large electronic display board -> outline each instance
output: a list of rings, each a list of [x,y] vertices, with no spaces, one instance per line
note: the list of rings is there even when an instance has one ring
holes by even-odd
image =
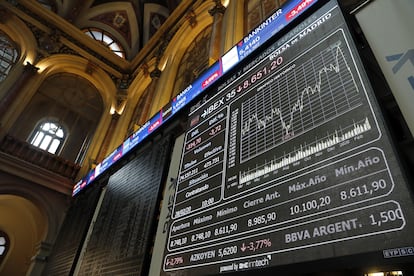
[[[373,252],[413,245],[413,204],[410,192],[397,161],[368,81],[340,9],[335,1],[329,1],[266,49],[262,49],[248,62],[237,68],[212,91],[208,99],[193,108],[189,116],[189,123],[185,138],[163,267],[163,275],[205,275],[258,269],[274,266]]]
[[[318,4],[321,0],[290,0],[283,5],[283,8],[277,10],[220,58],[204,72],[191,84],[182,91],[165,106],[145,123],[142,127],[125,140],[122,144],[111,153],[100,163],[85,176],[76,183],[73,188],[72,195],[75,196],[97,179],[97,178],[111,167],[130,151],[135,148],[158,129],[167,121],[196,99],[201,94],[205,93],[207,88],[219,80],[227,72],[251,54],[256,49],[265,43],[277,33],[281,31],[292,23],[302,14],[314,5]]]

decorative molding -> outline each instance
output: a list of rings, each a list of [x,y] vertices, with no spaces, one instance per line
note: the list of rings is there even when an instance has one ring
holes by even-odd
[[[161,75],[161,73],[162,73],[160,69],[156,68],[154,70],[150,72],[150,75],[151,79],[159,79]]]
[[[213,8],[208,11],[211,16],[215,16],[217,14],[224,14],[226,10],[225,6],[222,5],[221,0],[214,0],[215,4],[216,4]]]
[[[49,56],[52,54],[70,54],[80,56],[82,55],[70,47],[70,45],[63,43],[61,38],[65,38],[69,42],[82,49],[90,55],[95,58],[105,63],[112,68],[122,74],[127,73],[127,72],[111,61],[85,45],[81,40],[77,40],[70,35],[60,30],[58,26],[52,25],[39,15],[34,13],[22,5],[17,3],[15,7],[45,27],[45,29],[54,30],[49,33],[41,29],[30,22],[25,18],[19,17],[32,31],[38,43],[39,47],[39,59]],[[40,46],[42,42],[45,43],[49,40],[55,40],[59,37],[58,48],[59,49],[52,47],[50,52]],[[107,74],[112,75],[108,71]],[[85,39],[90,39],[85,36]]]
[[[126,89],[130,86],[132,79],[131,75],[127,74],[126,74],[122,76],[123,77],[117,80],[117,85],[118,89],[122,89],[120,90]]]
[[[80,54],[71,48],[66,45],[62,44],[61,48],[59,49],[59,53],[62,54],[64,54],[76,56],[80,56]]]
[[[189,23],[192,28],[195,28],[197,25],[197,17],[194,11],[194,10],[191,9],[187,14],[185,17]]]
[[[26,62],[25,66],[24,67],[24,71],[27,72],[28,72],[34,75],[35,74],[38,72],[39,68],[31,64],[30,62]]]
[[[149,67],[147,63],[145,62],[144,61],[140,67],[143,72],[143,75],[147,77],[148,77],[150,73],[149,71]]]
[[[60,48],[62,47],[62,43],[60,42],[60,38],[61,34],[59,30],[55,29],[53,29],[53,31],[49,34],[41,32],[41,36],[37,37],[38,41],[38,44],[41,49],[45,51],[49,54],[53,54],[60,53]]]
[[[96,71],[98,67],[96,64],[89,60],[85,68],[85,72],[90,75],[92,75],[95,71],[96,73]]]
[[[0,7],[0,23],[3,24],[7,23],[7,22],[10,18],[11,17],[10,13],[6,8]]]
[[[118,31],[124,38],[127,42],[130,48],[132,43],[132,42],[130,29],[128,15],[126,11],[112,11],[114,12],[110,12],[102,14],[101,14],[90,19],[92,20],[100,22]]]
[[[68,178],[65,177],[46,169],[40,167],[6,153],[0,152],[0,166],[5,169],[3,171],[8,173],[22,178],[63,194],[67,195],[71,195],[74,182]]]
[[[126,89],[118,89],[116,95],[116,108],[115,108],[117,112],[113,113],[116,114],[121,114],[126,103],[128,94],[128,90]]]
[[[17,6],[18,4],[17,0],[7,0],[7,2],[14,6]]]

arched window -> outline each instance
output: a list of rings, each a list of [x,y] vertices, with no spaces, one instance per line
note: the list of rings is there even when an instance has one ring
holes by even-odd
[[[13,44],[11,40],[7,35],[0,31],[0,82],[4,80],[7,76],[10,70],[15,63],[18,58],[18,53],[16,45]]]
[[[58,123],[51,121],[42,121],[37,127],[33,133],[31,137],[30,142],[34,146],[47,151],[55,155],[61,148],[66,137],[66,135],[62,127]]]
[[[125,52],[121,45],[113,38],[112,38],[110,34],[102,30],[94,28],[89,28],[85,30],[84,29],[84,33],[94,39],[98,41],[108,48],[114,53],[122,58],[125,58]]]
[[[0,231],[0,268],[2,263],[7,253],[10,246],[10,242],[8,237],[6,233],[2,231]]]
[[[188,47],[181,60],[178,69],[175,83],[172,96],[175,96],[193,82],[196,78],[200,76],[202,72],[206,70],[209,66],[209,43],[211,36],[211,26],[209,26],[200,33],[197,36]]]
[[[288,0],[248,0],[245,2],[246,22],[246,33],[251,31],[255,27],[258,25],[268,17],[276,10]]]

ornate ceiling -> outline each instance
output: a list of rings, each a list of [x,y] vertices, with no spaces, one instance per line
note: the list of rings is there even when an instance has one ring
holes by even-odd
[[[149,39],[158,29],[170,14],[179,4],[180,0],[164,0],[154,1],[132,0],[119,1],[99,0],[38,0],[39,3],[79,29],[84,30],[88,28],[102,30],[121,45],[125,51],[126,59],[131,60]]]
[[[148,68],[156,64],[174,34],[183,23],[191,23],[196,19],[191,7],[203,5],[203,0],[160,0],[156,1],[134,0],[117,1],[99,0],[0,0],[0,20],[5,20],[13,14],[19,18],[31,30],[37,41],[37,56],[34,64],[48,56],[58,54],[67,54],[81,57],[89,61],[84,72],[92,72],[98,67],[107,72],[117,86],[122,89],[127,88],[134,77],[141,71],[148,75]],[[96,41],[85,34],[85,30],[92,31],[98,30],[110,37],[121,46],[125,54],[125,58],[121,58],[113,52],[101,41]],[[361,0],[339,0],[348,9]]]

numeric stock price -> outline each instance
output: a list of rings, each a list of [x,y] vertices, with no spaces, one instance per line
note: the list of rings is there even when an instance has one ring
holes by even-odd
[[[253,227],[259,225],[265,225],[274,221],[276,221],[277,217],[276,212],[269,212],[269,213],[251,218],[247,220],[247,226],[249,227]]]
[[[233,223],[231,224],[219,227],[214,229],[214,235],[216,236],[229,235],[234,232],[236,232],[238,228],[238,224],[237,223]]]
[[[228,246],[230,247],[219,248],[217,252],[218,256],[221,258],[232,255],[237,254],[238,250],[237,246]]]
[[[280,64],[281,66],[283,62],[283,58],[282,56],[278,56],[277,58],[272,60],[271,63],[261,68],[250,76],[250,77],[245,79],[243,82],[238,85],[236,89],[237,93],[239,93],[247,89],[257,82],[264,78],[270,73],[275,70],[279,68]]]
[[[382,179],[377,180],[373,181],[369,184],[365,184],[345,190],[340,191],[340,196],[341,200],[344,200],[356,198],[368,195],[368,196],[373,194],[376,192],[387,189],[387,184],[386,180]]]
[[[385,211],[380,212],[377,214],[373,214],[369,215],[370,220],[371,224],[372,225],[380,227],[382,225],[399,220],[404,220],[404,218],[402,212],[400,208],[396,208],[398,209],[393,209]]]

